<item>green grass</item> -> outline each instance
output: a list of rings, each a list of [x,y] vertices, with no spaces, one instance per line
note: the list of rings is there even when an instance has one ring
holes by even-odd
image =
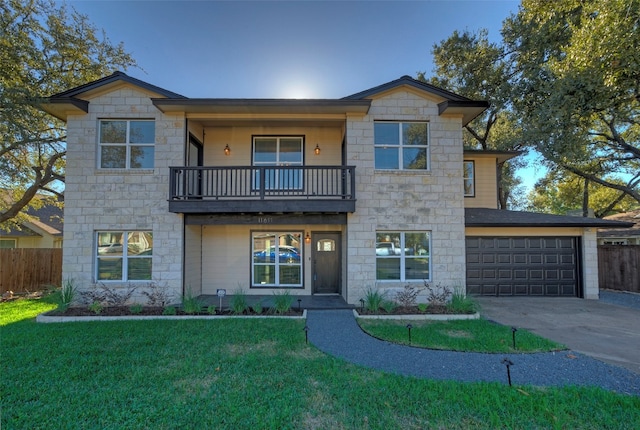
[[[516,350],[513,349],[512,329],[483,319],[471,320],[443,321],[399,321],[366,319],[360,318],[358,323],[364,331],[377,338],[396,343],[409,344],[407,324],[411,323],[411,345],[426,348],[473,352],[503,353],[514,352],[538,352],[567,349],[562,345],[536,335],[525,330],[517,330],[516,335]]]
[[[378,429],[556,428],[607,429],[625,428],[640,421],[640,398],[615,394],[598,388],[551,388],[511,387],[498,383],[466,383],[434,381],[398,376],[359,367],[326,355],[304,341],[304,321],[288,319],[160,321],[125,321],[52,324],[37,324],[32,319],[37,312],[52,308],[51,304],[40,301],[0,303],[3,325],[0,329],[2,370],[0,382],[1,429],[8,429],[173,429],[177,428],[256,429]]]

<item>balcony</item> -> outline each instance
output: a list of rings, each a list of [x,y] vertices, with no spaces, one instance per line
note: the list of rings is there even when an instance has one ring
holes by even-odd
[[[200,167],[170,167],[170,179],[169,212],[186,214],[231,213],[346,213],[355,212],[355,166],[256,166]]]

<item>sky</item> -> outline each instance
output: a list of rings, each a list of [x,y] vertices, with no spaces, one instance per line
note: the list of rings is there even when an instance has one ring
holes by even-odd
[[[490,38],[499,40],[502,21],[517,10],[519,2],[506,0],[446,1],[259,1],[93,1],[66,1],[79,12],[87,15],[97,28],[103,29],[112,43],[122,42],[126,50],[133,55],[141,69],[129,69],[126,74],[188,97],[225,98],[340,98],[407,75],[414,77],[421,71],[431,77],[433,66],[431,52],[433,45],[449,37],[455,31],[488,29]]]
[[[433,75],[432,48],[457,30],[474,32],[486,27],[490,39],[498,43],[503,20],[518,9],[519,1],[508,0],[334,1],[163,1],[67,0],[67,4],[83,14],[115,44],[122,42],[126,51],[132,54],[139,66],[125,71],[129,75],[165,89],[192,98],[341,98],[408,75],[414,77],[422,71],[429,77]],[[519,173],[529,190],[544,172],[531,168]]]

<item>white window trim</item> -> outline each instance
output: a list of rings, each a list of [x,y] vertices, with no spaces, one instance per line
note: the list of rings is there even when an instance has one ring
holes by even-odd
[[[472,160],[464,160],[463,162],[463,183],[465,182],[464,181],[471,180],[471,193],[468,193],[464,192],[464,197],[474,197],[476,196],[475,191],[475,162]],[[471,171],[471,177],[469,177],[465,176],[466,168],[465,170],[464,166],[464,165],[470,162],[472,166]]]
[[[375,170],[389,172],[418,172],[422,173],[431,171],[431,164],[430,149],[431,145],[430,136],[430,121],[405,121],[383,120],[374,120],[374,130],[376,123],[390,123],[399,124],[398,130],[399,136],[399,145],[379,144],[375,144],[375,131],[374,134],[374,151],[376,147],[394,147],[398,149],[398,163],[399,167],[396,169],[391,169],[375,168]],[[427,128],[427,141],[426,145],[403,145],[403,124],[425,124]],[[413,148],[426,148],[426,169],[405,169],[403,163],[402,150],[405,146]],[[375,165],[375,154],[374,156],[374,167]]]
[[[377,273],[376,276],[376,282],[385,283],[411,282],[418,281],[425,281],[430,282],[432,278],[432,233],[430,230],[410,231],[395,231],[377,230],[376,235],[380,233],[400,233],[400,246],[401,254],[393,256],[375,256],[377,261],[378,258],[383,259],[400,258],[400,279],[377,279]],[[405,279],[406,258],[419,258],[419,256],[409,256],[405,255],[405,233],[428,233],[428,245],[429,251],[427,255],[429,262],[428,267],[429,277],[425,279]]]
[[[1,238],[0,241],[5,242],[13,242],[13,247],[5,248],[0,248],[1,249],[13,249],[17,248],[17,239],[13,238]]]
[[[128,260],[144,258],[153,260],[153,256],[145,255],[144,256],[136,255],[128,256],[128,237],[129,233],[152,233],[152,230],[97,230],[95,234],[94,259],[95,263],[94,276],[95,282],[110,283],[139,282],[150,281],[153,277],[153,261],[151,268],[151,275],[150,279],[141,279],[137,280],[133,279],[128,279]],[[122,233],[123,240],[121,256],[115,255],[116,256],[103,255],[102,258],[118,258],[122,259],[122,275],[121,279],[99,279],[99,265],[98,263],[101,256],[98,251],[99,249],[99,233]]]
[[[136,171],[151,170],[155,167],[155,159],[152,167],[139,168],[130,166],[131,162],[131,147],[134,146],[155,147],[155,140],[151,143],[130,143],[130,126],[131,122],[153,122],[155,127],[155,119],[141,118],[102,118],[98,120],[98,132],[97,136],[98,142],[97,168],[101,170],[132,170]],[[118,121],[122,121],[126,122],[126,138],[124,143],[103,143],[101,140],[101,131],[103,122],[107,122],[109,121],[115,122]],[[102,167],[102,147],[125,147],[125,167],[113,168],[115,167]],[[155,148],[154,150],[154,159],[155,157]]]

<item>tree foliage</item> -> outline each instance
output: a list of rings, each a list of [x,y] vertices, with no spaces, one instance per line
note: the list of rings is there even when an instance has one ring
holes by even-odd
[[[435,66],[433,78],[429,79],[430,83],[453,91],[468,98],[489,101],[491,106],[480,116],[465,126],[463,137],[465,148],[487,150],[518,151],[523,149],[520,126],[511,108],[512,83],[510,79],[513,73],[513,64],[501,45],[489,42],[487,31],[483,29],[476,33],[455,31],[449,38],[435,45],[432,50]],[[500,163],[498,167],[500,187],[498,191],[499,208],[504,209],[516,202],[513,193],[521,181],[515,176],[516,169],[523,166],[525,160],[518,159]],[[426,81],[425,73],[420,73],[417,78]]]
[[[4,194],[0,199],[0,225],[17,224],[29,206],[37,207],[48,200],[42,196],[59,197],[63,191],[66,144],[64,124],[37,108],[38,98],[63,91],[102,77],[116,70],[123,70],[136,65],[135,61],[124,49],[122,43],[115,45],[91,24],[87,16],[80,14],[64,5],[58,6],[51,0],[8,0],[0,4],[0,145],[0,191]]]
[[[550,2],[525,0],[517,13],[505,21],[503,29],[504,42],[507,50],[512,52],[518,73],[514,88],[513,103],[524,124],[524,139],[541,153],[550,167],[567,171],[588,181],[617,191],[612,197],[622,193],[640,202],[640,50],[640,0],[565,0],[561,2]]]

